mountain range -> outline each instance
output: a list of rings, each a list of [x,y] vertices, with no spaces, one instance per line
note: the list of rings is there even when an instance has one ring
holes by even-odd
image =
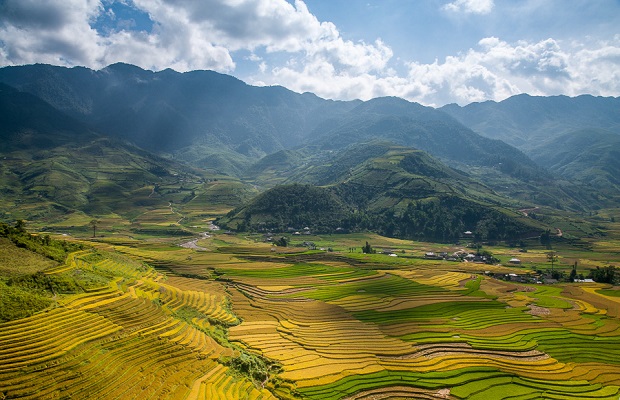
[[[349,221],[349,228],[373,228],[388,234],[406,236],[407,223],[389,225],[379,221],[396,221],[434,203],[435,213],[446,213],[446,203],[463,210],[485,208],[474,225],[496,214],[509,217],[522,232],[543,228],[540,224],[522,220],[511,210],[540,205],[576,211],[600,207],[617,207],[619,197],[620,109],[619,98],[514,96],[502,102],[474,103],[464,107],[450,105],[437,109],[397,98],[379,98],[363,102],[324,100],[310,93],[298,94],[281,87],[253,87],[233,77],[210,71],[177,72],[170,70],[151,72],[128,64],[115,64],[98,71],[81,67],[67,68],[40,64],[0,68],[0,151],[3,157],[0,195],[7,205],[30,204],[25,215],[33,217],[76,210],[89,216],[116,213],[130,220],[138,213],[131,207],[153,207],[154,188],[175,184],[167,193],[185,192],[181,204],[198,206],[202,192],[219,176],[218,198],[227,198],[221,209],[240,207],[226,218],[236,227],[268,222],[254,217],[264,213],[257,204],[243,203],[256,193],[279,185],[303,184],[324,189],[296,188],[291,191],[307,198],[308,193],[335,202],[332,209],[343,215],[325,228]],[[451,227],[425,236],[450,240],[462,226],[446,224]],[[240,196],[220,195],[229,183]],[[178,197],[160,198],[163,203],[180,202]],[[315,215],[307,217],[312,221],[323,220]],[[465,217],[454,213],[454,222]],[[39,198],[49,202],[36,205]]]

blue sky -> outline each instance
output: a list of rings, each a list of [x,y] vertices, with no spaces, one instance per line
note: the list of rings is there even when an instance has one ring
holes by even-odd
[[[83,66],[99,69],[116,62],[128,62],[154,71],[171,68],[181,72],[197,69],[210,69],[229,74],[255,85],[281,85],[298,92],[311,91],[322,97],[336,99],[368,99],[381,96],[396,96],[434,106],[455,102],[463,105],[474,101],[501,100],[518,93],[574,96],[585,93],[604,96],[620,96],[620,1],[614,0],[208,0],[0,0],[0,65],[19,65],[39,62],[67,66]]]

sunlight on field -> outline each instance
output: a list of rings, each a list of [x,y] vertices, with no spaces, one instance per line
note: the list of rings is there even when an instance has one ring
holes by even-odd
[[[309,251],[304,247],[278,248],[255,237],[219,234],[197,241],[207,251],[182,248],[165,240],[138,241],[110,239],[96,243],[98,249],[73,253],[64,264],[52,267],[41,265],[48,277],[73,272],[106,275],[108,280],[93,281],[91,288],[78,294],[57,296],[53,307],[31,317],[0,324],[0,391],[9,397],[37,398],[98,396],[221,399],[259,399],[284,398],[333,399],[381,396],[406,397],[495,398],[502,392],[528,399],[551,395],[555,398],[617,398],[620,390],[620,296],[610,286],[588,283],[541,285],[493,279],[484,273],[526,272],[526,268],[423,259],[424,252],[442,247],[366,235],[345,235],[314,239],[343,251]],[[406,251],[396,257],[347,251],[370,239],[373,244]],[[522,258],[538,265],[546,262],[545,252],[538,250],[523,254]],[[513,257],[515,249],[502,249],[495,253]],[[272,365],[259,374],[255,368],[266,361]],[[580,265],[595,265],[587,259],[580,259]]]

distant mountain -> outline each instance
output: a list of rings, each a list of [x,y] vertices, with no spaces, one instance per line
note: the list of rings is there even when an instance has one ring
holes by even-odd
[[[130,219],[154,206],[161,206],[169,204],[158,191],[158,187],[187,185],[191,182],[203,182],[202,172],[161,157],[118,140],[104,137],[94,132],[84,124],[56,109],[37,97],[0,83],[0,205],[0,218],[9,220],[17,218],[35,219],[39,221],[57,221],[67,218],[73,213],[93,215],[116,214]]]
[[[376,139],[389,141],[401,145],[423,150],[447,163],[467,169],[472,166],[483,166],[495,168],[504,173],[526,179],[538,179],[545,176],[545,172],[520,151],[499,140],[488,139],[477,134],[446,113],[401,99],[388,97],[374,99],[363,103],[346,113],[327,121],[315,130],[316,143],[324,149],[339,149],[353,143]]]
[[[69,143],[83,142],[95,139],[97,136],[82,123],[60,112],[50,105],[37,97],[30,94],[21,92],[9,86],[0,83],[0,151],[29,150],[43,149]]]
[[[156,152],[177,153],[182,159],[204,167],[221,166],[224,161],[220,159],[212,163],[211,154],[236,153],[237,160],[229,161],[232,169],[243,167],[248,162],[244,157],[255,160],[267,154],[300,144],[321,121],[354,107],[360,102],[340,102],[321,99],[312,94],[297,94],[281,87],[252,87],[235,78],[210,71],[194,71],[181,74],[168,69],[160,72],[147,71],[128,64],[115,64],[98,71],[77,67],[71,69],[47,65],[34,65],[0,68],[0,81],[41,98],[67,114],[91,126],[99,132],[129,141],[141,147]]]
[[[565,96],[539,97],[523,94],[498,102],[473,103],[463,107],[452,104],[441,108],[444,112],[448,113],[473,130],[487,137],[500,139],[521,149],[539,165],[551,171],[559,178],[571,182],[563,185],[571,194],[572,198],[581,197],[580,203],[600,204],[596,194],[586,202],[584,198],[591,194],[594,188],[609,196],[617,198],[620,194],[620,187],[617,182],[618,177],[617,143],[620,138],[620,98],[584,95],[572,98]],[[570,188],[571,183],[585,185],[580,195],[575,188]],[[563,197],[557,190],[553,197],[558,199]],[[607,201],[603,202],[608,206],[613,205]]]
[[[543,97],[521,94],[499,102],[490,101],[470,104],[463,107],[453,104],[444,106],[440,109],[449,114],[476,132],[490,138],[502,140],[522,150],[529,155],[531,150],[564,134],[582,129],[603,129],[620,134],[620,98],[608,97],[597,97],[586,95],[575,97],[559,96]]]
[[[209,168],[237,176],[263,156],[298,146],[316,144],[325,149],[336,149],[352,144],[377,139],[422,149],[446,161],[464,166],[472,164],[494,167],[508,174],[537,179],[542,173],[525,155],[502,142],[481,137],[445,113],[397,98],[380,98],[365,102],[355,101],[344,102],[325,100],[309,93],[297,94],[281,87],[252,87],[235,78],[210,71],[175,72],[171,70],[152,72],[128,64],[115,64],[98,71],[78,67],[70,68],[41,65],[0,68],[0,81],[39,97],[65,113],[104,134],[129,141],[147,150],[175,155],[177,159],[202,168]]]
[[[541,165],[560,175],[569,179],[585,182],[592,187],[605,191],[620,190],[620,135],[615,133],[602,130],[584,129],[562,135],[532,150],[532,157]]]
[[[299,183],[330,187],[334,195],[353,207],[353,213],[362,212],[383,220],[406,209],[413,200],[447,205],[453,199],[483,207],[525,208],[536,204],[574,211],[613,205],[618,189],[612,179],[615,169],[599,166],[593,158],[582,157],[572,166],[566,158],[550,164],[550,152],[573,154],[561,141],[552,142],[556,131],[568,129],[568,122],[618,126],[616,100],[582,96],[576,99],[518,96],[500,103],[486,102],[465,107],[447,106],[439,110],[389,96],[368,101],[328,101],[309,93],[298,94],[281,87],[252,87],[235,78],[210,71],[177,72],[170,70],[154,72],[125,64],[115,64],[101,70],[35,65],[0,68],[0,136],[0,153],[9,160],[2,165],[0,196],[16,208],[22,196],[42,210],[77,210],[91,214],[115,213],[134,220],[133,204],[141,207],[152,204],[161,192],[160,202],[192,206],[193,215],[205,216],[204,207],[221,213],[239,204],[257,192],[277,185]],[[522,144],[533,139],[537,145],[523,145],[538,162],[504,141],[480,135],[470,128],[504,132],[509,139]],[[212,197],[205,196],[205,178],[223,175],[231,178],[208,187]],[[597,184],[585,190],[576,180],[587,179]],[[597,168],[608,175],[595,181]],[[578,174],[576,170],[591,171],[591,175]],[[447,237],[456,232],[454,225]],[[603,142],[594,151],[602,151]]]

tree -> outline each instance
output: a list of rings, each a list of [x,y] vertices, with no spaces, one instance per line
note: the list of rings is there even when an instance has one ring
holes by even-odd
[[[573,268],[569,276],[569,280],[570,282],[574,282],[577,276],[577,273],[575,268]]]
[[[287,247],[288,245],[288,240],[286,237],[282,236],[274,242],[277,246],[283,247]]]
[[[612,284],[616,283],[617,277],[616,270],[615,266],[608,266],[601,268],[597,266],[596,269],[591,270],[590,275],[595,282]]]
[[[372,254],[376,253],[376,252],[368,242],[366,242],[365,246],[362,247],[362,252],[365,254]]]
[[[90,225],[92,226],[93,230],[93,238],[96,237],[96,230],[100,220],[94,219],[90,221]]]
[[[551,247],[551,237],[550,230],[546,230],[545,232],[540,235],[540,243],[546,247],[548,249],[552,248]]]
[[[16,219],[15,225],[15,229],[20,232],[25,232],[25,221],[21,219],[17,220]]]
[[[570,282],[574,282],[577,277],[577,261],[575,261],[569,276],[569,280]]]
[[[554,267],[554,263],[557,262],[558,258],[558,256],[556,252],[552,251],[547,253],[547,258],[551,263],[551,271],[553,272]]]
[[[45,245],[49,246],[51,243],[51,239],[49,235],[43,235],[41,238],[42,243]]]

